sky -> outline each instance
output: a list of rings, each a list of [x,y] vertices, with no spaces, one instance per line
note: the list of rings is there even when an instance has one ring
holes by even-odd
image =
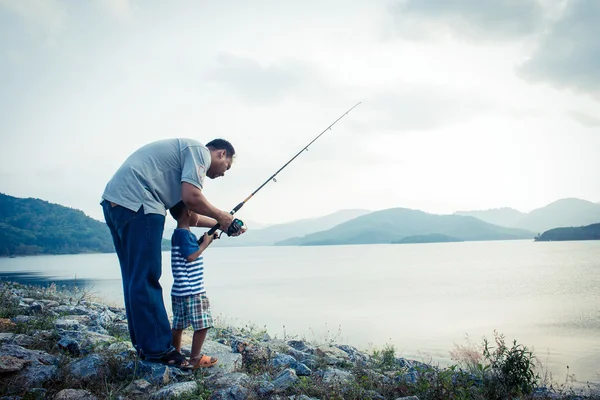
[[[0,0],[0,192],[19,197],[34,197],[82,210],[89,216],[102,220],[100,199],[106,183],[129,154],[148,142],[165,138],[190,137],[205,143],[220,136],[231,141],[236,149],[236,161],[225,177],[206,182],[204,193],[215,206],[229,211],[350,107],[361,102],[244,206],[238,217],[264,223],[276,223],[324,215],[348,208],[376,210],[402,206],[434,213],[507,207],[526,212],[561,198],[574,197],[600,202],[600,41],[600,2],[595,0],[367,0],[252,1],[60,0]]]

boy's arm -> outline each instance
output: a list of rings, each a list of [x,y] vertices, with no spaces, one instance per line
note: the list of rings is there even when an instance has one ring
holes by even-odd
[[[213,241],[216,234],[214,235],[209,235],[205,232],[204,237],[204,238],[201,244],[200,245],[198,250],[186,257],[187,262],[192,262],[198,258],[203,252],[212,242]]]

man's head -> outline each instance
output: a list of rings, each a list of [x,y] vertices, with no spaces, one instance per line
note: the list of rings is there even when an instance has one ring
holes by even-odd
[[[230,169],[235,155],[235,150],[231,144],[231,143],[223,139],[215,139],[205,145],[211,151],[211,164],[205,175],[212,179],[224,176],[225,172]]]

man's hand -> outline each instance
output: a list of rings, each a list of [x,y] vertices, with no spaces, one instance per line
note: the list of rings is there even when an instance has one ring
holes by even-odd
[[[229,236],[238,236],[246,232],[247,228],[245,224],[240,220],[236,218],[232,223],[230,227],[228,232],[227,232]]]
[[[227,232],[234,218],[231,214],[224,211],[222,211],[221,214],[217,220],[220,226],[220,228],[223,232]]]

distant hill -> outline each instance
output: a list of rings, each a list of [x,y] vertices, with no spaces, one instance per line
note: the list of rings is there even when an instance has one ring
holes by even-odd
[[[581,226],[600,222],[600,203],[596,203],[576,198],[566,198],[558,200],[538,209],[533,210],[528,213],[524,213],[511,208],[504,208],[484,210],[464,211],[458,211],[453,214],[458,215],[472,216],[487,222],[497,225],[508,227],[520,228],[538,233],[554,228],[561,227]]]
[[[480,219],[491,224],[509,227],[513,226],[527,214],[512,208],[504,207],[505,208],[500,208],[484,210],[466,211],[458,211],[454,213],[455,215],[470,216]]]
[[[538,233],[559,227],[574,227],[592,224],[600,222],[600,204],[584,200],[573,198],[565,198],[551,203],[544,207],[536,209],[528,213],[513,226],[515,227],[530,230]]]
[[[241,236],[233,238],[223,235],[220,240],[214,242],[214,247],[268,246],[276,244],[276,242],[298,236],[302,236],[321,231],[325,231],[345,222],[369,213],[372,211],[359,209],[349,209],[340,211],[320,217],[295,221],[287,223],[273,225],[262,229],[253,229],[252,225],[249,225],[249,230]]]
[[[585,226],[575,227],[564,227],[551,229],[543,233],[535,238],[535,241],[559,241],[582,240],[600,240],[600,223]]]
[[[432,243],[455,242],[462,242],[463,240],[449,236],[441,234],[437,234],[433,233],[434,234],[418,235],[408,236],[401,239],[397,241],[391,242],[397,244],[405,244],[428,243]]]
[[[17,198],[0,193],[0,256],[44,254],[68,254],[90,252],[96,252],[105,253],[114,251],[111,235],[106,224],[86,216],[82,211],[47,202],[39,199],[29,198]]]
[[[408,236],[437,234],[444,235],[466,241],[487,240],[530,239],[534,238],[534,233],[524,230],[493,225],[470,216],[431,214],[416,210],[401,208],[394,208],[367,214],[336,226],[328,230],[277,242],[276,245],[324,245],[357,244],[388,243],[397,242]]]

